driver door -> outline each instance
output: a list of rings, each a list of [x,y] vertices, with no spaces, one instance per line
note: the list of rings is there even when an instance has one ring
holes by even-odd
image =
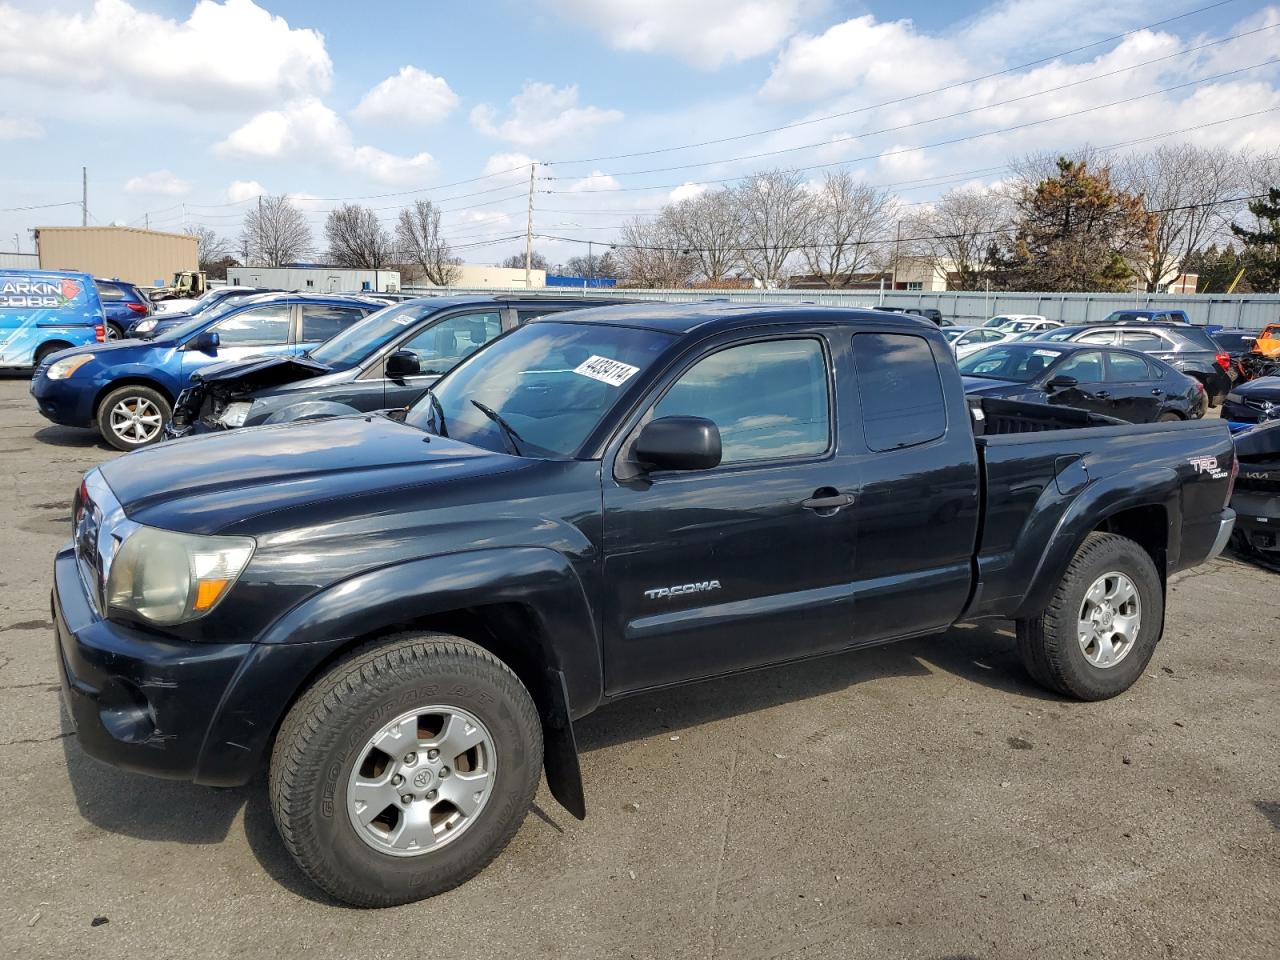
[[[604,480],[604,621],[606,689],[612,693],[647,688],[803,656],[847,643],[851,622],[854,528],[848,507],[822,507],[814,500],[854,495],[854,475],[848,459],[837,456],[829,343],[818,334],[795,334],[712,349],[686,364],[640,421],[681,414],[709,418],[721,429],[722,464],[710,470],[656,471],[630,479],[609,465]],[[622,462],[638,424],[612,463]]]

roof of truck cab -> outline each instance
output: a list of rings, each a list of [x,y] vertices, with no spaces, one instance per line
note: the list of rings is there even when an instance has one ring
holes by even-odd
[[[895,314],[867,309],[822,306],[806,303],[779,304],[735,303],[724,301],[696,301],[688,303],[639,302],[584,309],[539,318],[531,322],[603,324],[653,330],[672,334],[705,333],[779,323],[809,322],[814,323],[863,323],[900,328],[906,330],[938,330],[934,323],[917,315]]]

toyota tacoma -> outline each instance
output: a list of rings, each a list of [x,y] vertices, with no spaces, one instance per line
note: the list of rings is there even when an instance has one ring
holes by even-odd
[[[565,313],[518,326],[459,364],[404,414],[366,414],[189,437],[132,453],[88,472],[73,501],[74,540],[56,556],[53,609],[63,693],[85,752],[122,768],[218,786],[244,785],[265,764],[271,808],[285,845],[309,877],[336,900],[378,907],[426,898],[466,881],[502,851],[526,815],[543,770],[553,795],[573,816],[586,816],[573,724],[606,702],[674,684],[943,631],[958,620],[1012,619],[1027,674],[1055,693],[1090,701],[1116,696],[1140,678],[1164,629],[1166,578],[1217,554],[1232,532],[1233,443],[1221,421],[1128,425],[1083,412],[1004,400],[968,399],[941,330],[923,320],[871,311],[710,303],[624,305]]]

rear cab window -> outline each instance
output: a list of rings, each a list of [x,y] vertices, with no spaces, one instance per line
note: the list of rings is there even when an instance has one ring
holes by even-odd
[[[871,450],[879,452],[895,450],[930,442],[945,434],[947,416],[940,375],[928,339],[910,334],[886,333],[857,333],[853,338],[853,354],[865,441]]]

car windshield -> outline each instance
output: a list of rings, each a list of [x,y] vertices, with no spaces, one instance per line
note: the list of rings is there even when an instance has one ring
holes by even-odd
[[[1067,341],[1074,335],[1079,332],[1080,328],[1065,327],[1052,329],[1048,331],[1042,331],[1037,334],[1037,339],[1044,341]]]
[[[1009,322],[1010,318],[1003,315],[999,315],[991,318],[984,323],[984,327],[999,327]]]
[[[1000,344],[979,351],[960,361],[958,365],[961,373],[968,376],[1019,382],[1029,382],[1039,377],[1046,369],[1057,361],[1068,350],[1029,344]]]
[[[1035,325],[1035,321],[1022,320],[1020,321],[1011,321],[1003,325],[1001,328],[1014,333],[1021,333],[1029,330]]]
[[[497,339],[455,368],[409,411],[405,422],[427,432],[438,433],[495,451],[517,450],[521,455],[559,459],[572,457],[625,391],[623,386],[670,346],[674,338],[662,332],[627,327],[559,322],[534,322]]]
[[[943,336],[950,342],[954,341],[968,331],[968,328],[958,327],[942,328]]]
[[[442,309],[439,302],[416,300],[387,307],[371,314],[359,322],[350,326],[310,352],[311,358],[335,370],[348,369],[360,363],[407,328],[425,317]]]

